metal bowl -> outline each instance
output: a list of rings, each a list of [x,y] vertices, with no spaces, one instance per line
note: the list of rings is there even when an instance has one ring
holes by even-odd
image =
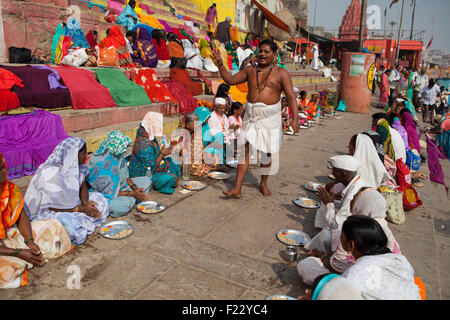
[[[134,228],[132,224],[127,221],[120,220],[122,221],[117,221],[109,222],[104,224],[98,229],[98,233],[104,237],[108,239],[118,240],[123,239],[124,239],[131,236],[134,232]]]
[[[315,209],[320,207],[320,203],[318,201],[304,197],[298,197],[293,200],[294,204],[295,204],[300,207],[310,209]]]

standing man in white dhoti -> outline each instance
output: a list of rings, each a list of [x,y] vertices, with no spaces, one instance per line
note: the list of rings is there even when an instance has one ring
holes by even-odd
[[[223,64],[220,54],[214,50],[212,58],[225,82],[230,85],[236,85],[247,81],[248,87],[247,101],[243,122],[242,130],[237,143],[241,146],[245,146],[245,161],[239,160],[235,185],[233,189],[223,193],[230,197],[240,197],[242,184],[249,167],[250,152],[250,146],[268,157],[267,161],[262,161],[260,191],[265,196],[270,196],[271,193],[267,186],[268,173],[273,174],[271,167],[272,163],[271,154],[279,151],[281,139],[281,93],[284,92],[293,116],[291,125],[295,133],[299,131],[298,118],[298,105],[294,94],[292,81],[287,71],[276,65],[276,54],[278,47],[276,43],[268,39],[260,43],[257,57],[252,58],[248,66],[233,76]]]
[[[318,45],[316,44],[314,44],[312,52],[313,59],[312,60],[311,66],[313,70],[318,70],[319,64],[319,52]]]

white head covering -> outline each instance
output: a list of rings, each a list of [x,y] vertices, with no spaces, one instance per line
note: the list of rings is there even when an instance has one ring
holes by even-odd
[[[293,92],[295,93],[299,92],[299,89],[297,87],[293,87]]]
[[[320,292],[318,296],[317,300],[363,300],[360,289],[351,281],[341,276],[334,278],[327,282]]]
[[[341,155],[337,156],[334,156],[330,158],[331,163],[332,167],[339,169],[356,172],[361,166],[362,165],[360,161],[354,157],[349,155]]]
[[[217,105],[226,105],[227,103],[225,99],[220,97],[216,98],[215,99],[214,104]]]
[[[162,113],[152,112],[148,112],[145,116],[141,123],[144,128],[147,132],[149,136],[149,140],[151,141],[156,137],[154,136],[159,137],[163,135],[163,115]]]
[[[376,188],[381,184],[386,181],[390,179],[387,171],[384,165],[381,161],[377,153],[377,151],[371,139],[367,135],[363,134],[358,134],[357,136],[355,150],[353,157],[361,162],[361,167],[359,167],[357,171],[359,176],[373,187]]]

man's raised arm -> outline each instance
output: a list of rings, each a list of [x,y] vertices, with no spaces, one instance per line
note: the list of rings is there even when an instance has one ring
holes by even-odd
[[[225,66],[224,66],[222,58],[218,52],[214,50],[212,55],[211,57],[213,61],[218,68],[221,76],[225,82],[229,85],[235,85],[246,82],[247,80],[247,73],[245,69],[239,72],[233,76]]]

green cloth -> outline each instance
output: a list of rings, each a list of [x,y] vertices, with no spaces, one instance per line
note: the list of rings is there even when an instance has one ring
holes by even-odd
[[[413,72],[410,72],[410,76],[407,81],[408,86],[407,87],[407,96],[410,102],[411,101],[413,100]]]
[[[118,130],[115,131],[111,132],[110,132],[104,142],[103,148],[110,152],[112,154],[116,156],[118,156],[124,153],[132,142],[132,141],[129,137]]]
[[[116,69],[95,69],[99,82],[104,86],[109,89],[111,95],[114,101],[119,107],[126,106],[136,106],[147,105],[152,104],[144,88],[133,82],[128,79],[120,70]]]

